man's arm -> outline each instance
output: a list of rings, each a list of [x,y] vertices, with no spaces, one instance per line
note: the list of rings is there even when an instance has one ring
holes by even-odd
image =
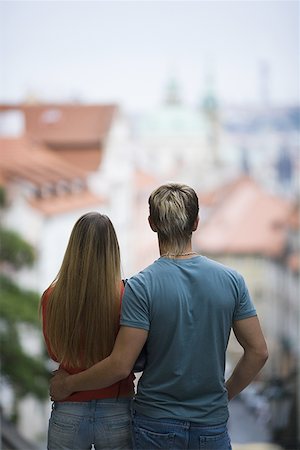
[[[84,371],[74,375],[69,375],[64,371],[59,371],[52,379],[50,383],[50,393],[52,399],[58,401],[65,398],[74,392],[105,388],[127,377],[131,372],[135,362],[145,343],[148,335],[148,331],[141,329],[121,326],[111,355]]]
[[[251,318],[235,321],[233,327],[234,333],[238,341],[244,350],[244,353],[234,369],[232,374],[226,382],[226,386],[228,393],[228,399],[230,400],[242,391],[245,387],[249,385],[264,365],[268,357],[268,352],[267,347],[260,325],[258,318],[256,316]]]

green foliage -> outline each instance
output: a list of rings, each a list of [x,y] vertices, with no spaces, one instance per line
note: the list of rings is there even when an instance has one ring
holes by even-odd
[[[1,187],[0,185],[0,208],[4,208],[6,203],[6,197],[5,190],[2,185]]]
[[[24,266],[31,266],[34,262],[35,256],[33,247],[22,239],[16,232],[6,229],[0,226],[0,260],[9,264],[16,269],[20,269]]]
[[[38,326],[39,324],[38,312],[39,296],[34,292],[26,290],[22,290],[7,277],[4,275],[0,275],[0,290],[1,294],[0,299],[0,305],[1,317],[9,323],[14,323],[19,321],[29,323]]]
[[[14,389],[16,398],[20,398],[26,394],[30,393],[40,399],[45,399],[48,395],[49,374],[45,364],[45,357],[33,357],[27,354],[22,348],[18,331],[19,324],[26,323],[40,331],[40,323],[38,315],[39,296],[34,292],[27,290],[23,290],[16,285],[6,275],[0,275],[0,308],[1,312],[0,331],[1,365],[2,375]]]
[[[20,333],[20,324],[27,324],[41,334],[40,323],[38,315],[39,295],[29,290],[23,289],[14,283],[13,278],[15,271],[27,266],[32,266],[35,259],[35,253],[33,247],[24,241],[16,232],[3,228],[0,223],[0,263],[5,270],[6,274],[0,275],[0,306],[1,316],[0,320],[1,376],[12,386],[15,397],[15,414],[17,418],[17,404],[19,399],[28,394],[32,394],[39,399],[45,399],[48,395],[49,372],[46,366],[46,358],[44,354],[38,357],[34,357],[25,352],[21,344],[22,333]],[[5,192],[0,187],[0,208],[5,207]]]
[[[45,399],[48,395],[48,385],[50,376],[48,371],[45,366],[45,361],[41,358],[35,358],[25,353],[20,344],[17,330],[15,325],[10,325],[7,329],[2,322],[0,329],[1,361],[3,376],[13,388],[18,399],[30,393],[40,399]]]

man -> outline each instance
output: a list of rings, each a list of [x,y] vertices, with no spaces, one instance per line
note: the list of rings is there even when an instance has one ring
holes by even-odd
[[[257,316],[242,276],[233,270],[192,251],[191,235],[198,228],[198,199],[194,190],[185,185],[167,184],[156,189],[149,197],[149,223],[152,230],[157,233],[160,253],[159,259],[128,281],[123,299],[120,330],[113,350],[110,356],[80,374],[69,376],[61,372],[52,381],[51,396],[58,401],[75,391],[106,387],[128,376],[143,346],[147,340],[147,364],[138,385],[137,393],[133,406],[133,437],[135,449],[185,449],[206,448],[211,450],[220,449],[231,449],[230,439],[227,432],[228,402],[251,382],[263,366],[268,356],[266,345]],[[229,380],[224,382],[225,356],[231,328],[244,351]]]

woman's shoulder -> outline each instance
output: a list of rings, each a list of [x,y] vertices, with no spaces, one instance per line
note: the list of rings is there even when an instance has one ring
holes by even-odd
[[[49,286],[43,293],[41,297],[41,303],[44,304],[48,301],[49,297],[52,292],[54,288],[54,285],[53,284]]]

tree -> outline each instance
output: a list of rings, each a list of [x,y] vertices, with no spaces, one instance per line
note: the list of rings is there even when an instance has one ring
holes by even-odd
[[[1,366],[2,377],[13,389],[15,400],[12,420],[17,420],[18,403],[21,398],[30,393],[39,399],[46,399],[48,392],[49,372],[47,368],[45,355],[34,357],[26,353],[21,343],[20,324],[26,324],[35,329],[40,330],[38,311],[39,297],[37,293],[20,288],[13,280],[14,273],[24,267],[29,267],[33,265],[35,258],[35,253],[33,247],[25,241],[16,233],[3,227],[0,222],[0,264],[1,268],[0,283],[0,309],[1,313],[0,326]],[[5,190],[0,187],[0,207],[3,211],[5,205]]]

